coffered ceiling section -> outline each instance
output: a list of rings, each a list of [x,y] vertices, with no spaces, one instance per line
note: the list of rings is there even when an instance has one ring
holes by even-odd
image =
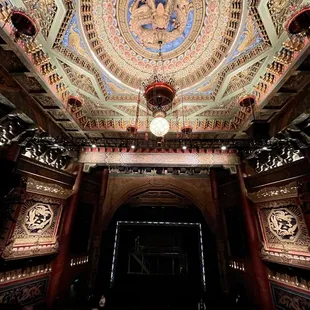
[[[275,114],[283,108],[287,99],[287,92],[274,97],[275,92],[282,87],[292,70],[304,60],[309,44],[308,39],[301,36],[288,37],[285,25],[290,16],[310,1],[288,0],[245,1],[241,0],[96,0],[10,0],[1,8],[0,17],[3,26],[0,32],[7,46],[1,52],[6,63],[1,66],[13,74],[20,62],[17,55],[30,72],[14,76],[15,80],[34,96],[40,107],[71,137],[97,137],[114,131],[118,134],[125,134],[127,126],[135,122],[137,98],[142,81],[148,78],[159,65],[168,74],[173,75],[178,85],[178,95],[172,109],[166,116],[170,123],[171,132],[178,132],[180,118],[192,126],[196,134],[225,132],[234,134],[244,131],[252,114],[250,108],[240,108],[237,103],[241,95],[254,94],[258,100],[256,115],[261,120],[270,121]],[[11,24],[8,15],[13,6],[25,9],[37,21],[40,30],[34,41],[13,40]],[[139,132],[147,131],[151,116],[143,99],[139,111]],[[68,95],[77,95],[83,99],[82,106],[73,108],[67,105]],[[158,33],[157,29],[161,29],[162,57],[159,59]],[[12,70],[6,69],[9,63]]]

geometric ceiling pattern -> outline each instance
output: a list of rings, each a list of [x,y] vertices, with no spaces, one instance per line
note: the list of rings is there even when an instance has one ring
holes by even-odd
[[[252,112],[237,105],[238,99],[243,93],[253,93],[258,99],[257,116],[267,120],[284,106],[278,102],[271,111],[267,106],[275,89],[279,87],[292,66],[298,63],[309,45],[307,39],[296,37],[289,39],[284,26],[290,14],[308,2],[299,0],[244,1],[240,0],[227,1],[223,0],[204,1],[200,0],[119,0],[75,0],[45,0],[50,9],[46,11],[41,6],[34,9],[32,0],[11,0],[12,5],[34,11],[40,27],[40,32],[35,41],[27,44],[15,43],[13,49],[17,51],[25,65],[33,75],[20,76],[18,83],[30,83],[32,79],[46,90],[46,94],[36,94],[36,99],[47,114],[71,137],[92,137],[102,135],[125,134],[127,125],[134,122],[136,114],[137,98],[141,82],[159,67],[176,79],[183,100],[177,99],[167,117],[172,132],[177,132],[182,119],[193,126],[194,133],[207,135],[213,132],[238,134],[244,130]],[[147,131],[151,118],[142,99],[139,115],[139,132]],[[81,107],[70,108],[65,102],[69,94],[82,96],[84,103]],[[11,25],[7,24],[0,32],[5,41],[11,40]],[[158,58],[158,28],[165,30],[160,32],[162,43],[162,59]],[[48,100],[53,102],[46,106]]]

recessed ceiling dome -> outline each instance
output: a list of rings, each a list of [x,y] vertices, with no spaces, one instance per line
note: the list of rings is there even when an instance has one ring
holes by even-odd
[[[242,1],[233,2],[216,0],[208,2],[201,0],[165,0],[161,1],[153,0],[94,1],[80,0],[82,20],[84,24],[84,33],[97,63],[114,75],[118,80],[131,87],[138,88],[140,81],[148,77],[158,65],[163,66],[164,71],[174,76],[178,85],[184,88],[199,82],[219,66],[224,58],[228,53],[235,40],[237,32],[241,24],[242,12]],[[162,56],[163,62],[158,61],[158,40],[162,41]]]

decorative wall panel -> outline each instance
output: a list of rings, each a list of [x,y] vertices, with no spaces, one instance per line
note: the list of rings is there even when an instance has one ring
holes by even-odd
[[[269,269],[268,270],[268,278],[270,281],[280,283],[280,285],[288,286],[293,288],[294,289],[300,289],[306,292],[306,293],[310,295],[310,281],[307,279],[300,276],[293,275],[293,274],[292,270],[287,270],[290,274],[285,273],[276,271]]]
[[[271,287],[272,295],[275,309],[288,310],[306,309],[310,309],[310,295],[305,291],[297,289],[293,289],[290,287],[284,285],[280,285],[273,282],[270,283]]]
[[[45,296],[48,284],[49,277],[39,277],[35,279],[28,281],[19,281],[8,286],[0,286],[0,304],[20,304],[21,306],[37,304],[43,300]]]
[[[62,211],[63,200],[54,198],[31,193],[26,193],[22,203],[15,207],[20,209],[16,224],[12,232],[10,240],[2,254],[5,259],[15,259],[25,257],[52,254],[58,250],[57,233]]]
[[[307,227],[300,204],[298,199],[290,198],[292,199],[279,200],[258,204],[258,212],[264,243],[264,247],[262,250],[262,254],[264,259],[286,264],[289,264],[306,267],[310,267],[310,255],[309,248],[310,240]]]
[[[40,273],[40,276],[48,274],[51,272],[51,264],[41,264],[43,265],[31,266],[25,266],[22,268],[7,271],[3,272],[0,273],[0,285],[1,285],[14,282],[24,280],[22,281],[29,280],[29,278],[34,278],[38,276]]]
[[[124,152],[104,152],[100,148],[98,152],[90,151],[83,151],[80,155],[79,161],[86,164],[102,164],[110,166],[121,165],[130,166],[143,165],[161,167],[180,166],[189,167],[200,167],[217,165],[229,167],[230,166],[234,166],[240,163],[238,155],[234,153],[219,152],[217,153],[210,152],[204,153],[197,153],[196,151],[191,153],[187,152],[152,152],[127,152],[127,150]]]

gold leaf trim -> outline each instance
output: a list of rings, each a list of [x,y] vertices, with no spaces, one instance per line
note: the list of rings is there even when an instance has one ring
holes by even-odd
[[[57,198],[66,199],[72,195],[74,191],[69,189],[64,188],[56,184],[48,183],[40,181],[34,179],[29,177],[27,180],[27,186],[26,188],[27,192],[39,194]]]

